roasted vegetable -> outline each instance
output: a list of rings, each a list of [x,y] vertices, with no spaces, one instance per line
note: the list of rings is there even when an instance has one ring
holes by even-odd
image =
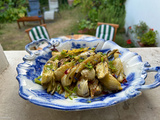
[[[83,69],[81,72],[82,77],[83,77],[89,80],[94,80],[95,78],[95,71],[92,67],[91,71],[90,69]]]
[[[66,71],[62,77],[61,79],[61,83],[63,87],[71,85],[72,82],[74,78],[75,72],[78,66],[74,66],[76,67],[70,68],[67,70]]]
[[[90,81],[89,85],[91,98],[94,98],[95,95],[100,95],[101,94],[103,89],[101,85],[97,79],[93,79],[95,80]]]
[[[73,94],[77,94],[78,96],[85,97],[91,96],[92,99],[93,97],[102,94],[104,90],[111,91],[109,92],[122,90],[121,83],[123,83],[123,80],[127,81],[126,80],[123,68],[123,65],[120,58],[119,57],[119,53],[118,49],[116,49],[105,54],[101,52],[96,53],[94,49],[89,50],[89,48],[79,48],[81,49],[63,50],[60,52],[52,52],[52,56],[44,66],[42,74],[42,77],[38,77],[35,81],[37,83],[43,86],[43,88],[47,90],[48,93],[52,94],[56,91],[60,94],[64,92],[65,92],[65,97],[67,98],[68,96],[71,100],[74,99],[70,96]]]
[[[122,88],[120,82],[110,74],[107,74],[104,78],[100,79],[100,81],[107,89],[111,91],[116,90],[122,90]]]
[[[74,63],[73,62],[69,62],[69,63],[63,65],[56,70],[54,71],[55,75],[56,81],[61,81],[62,76],[64,75],[65,71],[67,71],[67,69],[68,69],[74,65]]]
[[[98,79],[100,79],[104,78],[107,73],[108,75],[108,66],[107,62],[101,62],[97,64],[96,67],[96,72]]]
[[[81,78],[77,83],[77,94],[80,96],[85,97],[89,96],[89,91],[88,80],[83,78]]]
[[[118,75],[118,81],[121,82],[125,79],[124,70],[123,69],[123,65],[120,59],[121,58],[117,58],[113,60],[113,66],[115,67],[116,71],[114,73],[117,77]]]

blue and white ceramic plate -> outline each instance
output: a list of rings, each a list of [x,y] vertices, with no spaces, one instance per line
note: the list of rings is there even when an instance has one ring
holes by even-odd
[[[29,55],[24,56],[23,60],[25,61],[17,66],[17,70],[18,74],[17,79],[19,82],[19,93],[21,97],[35,104],[46,107],[61,110],[81,110],[97,108],[106,107],[122,102],[135,97],[141,94],[141,90],[149,89],[157,87],[160,85],[160,74],[159,72],[160,68],[158,67],[150,67],[149,63],[142,62],[141,56],[140,56],[136,53],[132,52],[127,49],[123,48],[119,46],[115,43],[111,41],[105,41],[101,39],[93,38],[85,38],[87,39],[79,40],[67,40],[65,41],[57,39],[53,39],[49,42],[45,40],[40,40],[36,42],[33,42],[27,45],[26,44],[26,49],[29,54]],[[43,89],[41,85],[34,83],[34,78],[36,78],[41,74],[44,65],[51,56],[51,52],[50,48],[52,44],[57,44],[55,43],[60,43],[57,48],[60,52],[63,49],[68,49],[86,47],[95,47],[98,43],[97,51],[107,52],[108,50],[119,49],[119,50],[121,54],[120,58],[123,63],[124,69],[125,74],[128,82],[123,84],[122,83],[123,90],[117,93],[108,94],[99,96],[92,99],[90,97],[86,98],[79,97],[71,99],[65,99],[64,95],[59,95],[61,94],[56,93],[53,95],[49,94]],[[157,71],[157,74],[155,76],[155,80],[153,84],[149,85],[144,85],[146,76],[148,71]],[[42,50],[34,52],[30,50],[31,45],[32,46],[37,45],[42,41],[46,41],[49,45]]]

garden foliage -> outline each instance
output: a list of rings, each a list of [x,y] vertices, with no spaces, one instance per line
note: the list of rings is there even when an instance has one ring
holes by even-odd
[[[9,22],[15,21],[16,20],[20,17],[21,17],[25,16],[27,3],[26,0],[3,0],[1,1],[0,2],[0,23]]]
[[[82,11],[85,15],[87,13],[86,19],[85,20],[88,21],[89,21],[94,24],[93,27],[94,28],[98,27],[96,26],[97,22],[101,22],[110,23],[119,24],[120,28],[119,26],[120,29],[124,27],[125,21],[125,16],[126,14],[125,7],[124,3],[125,5],[126,0],[82,0],[81,7],[82,5]],[[84,22],[84,19],[82,24],[80,21],[80,27]]]

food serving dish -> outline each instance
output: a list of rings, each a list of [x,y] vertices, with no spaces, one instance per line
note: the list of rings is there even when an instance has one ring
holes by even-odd
[[[19,95],[23,98],[35,104],[46,107],[61,110],[83,110],[96,108],[107,107],[127,100],[136,97],[142,93],[141,90],[151,89],[160,86],[160,78],[159,67],[150,67],[149,63],[142,61],[141,56],[136,53],[132,52],[125,48],[121,47],[112,41],[104,41],[103,39],[99,39],[92,37],[89,38],[86,38],[78,40],[70,39],[72,40],[67,40],[63,41],[62,39],[52,39],[48,41],[44,39],[32,42],[26,45],[26,51],[30,54],[24,56],[23,59],[24,62],[19,64],[17,67],[18,74],[17,79],[19,82]],[[105,53],[109,51],[109,50],[118,49],[121,54],[120,58],[123,64],[124,72],[126,76],[127,82],[121,84],[123,90],[119,92],[115,93],[104,94],[99,96],[92,99],[89,97],[85,98],[79,97],[73,99],[65,98],[63,94],[56,93],[53,95],[49,94],[43,89],[41,85],[35,83],[34,80],[36,78],[42,73],[43,67],[47,61],[51,56],[51,49],[53,45],[57,46],[56,49],[60,51],[64,49],[69,49],[85,47],[89,47],[91,48],[97,46],[96,51],[100,51]],[[145,83],[145,79],[147,76],[147,72],[151,72],[149,71],[154,71],[158,73],[155,76],[155,80],[152,84],[148,85],[144,85]],[[30,51],[30,47],[38,45],[41,42],[46,42],[49,44],[43,50],[35,51]]]

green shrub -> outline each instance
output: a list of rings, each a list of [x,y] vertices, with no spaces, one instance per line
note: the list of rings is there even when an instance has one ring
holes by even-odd
[[[82,8],[82,12],[85,14],[87,14],[86,20],[90,20],[91,23],[97,24],[97,22],[101,22],[110,23],[119,24],[119,29],[123,29],[124,28],[125,20],[126,11],[125,10],[125,6],[124,4],[126,0],[82,0],[82,5],[81,3]]]
[[[95,29],[96,28],[96,24],[91,22],[91,21],[83,19],[82,19],[79,24],[79,29],[83,30],[84,29],[86,28],[91,29]]]
[[[25,16],[26,12],[26,7],[24,6],[27,6],[27,2],[24,0],[7,0],[4,2],[5,1],[0,1],[0,22],[2,23],[7,22],[11,22],[16,20],[20,17],[21,17]]]
[[[80,4],[81,2],[81,0],[74,0],[73,5],[74,6],[76,6]]]
[[[147,24],[145,22],[141,21],[140,22],[139,24],[133,26],[133,28],[130,28],[129,31],[131,33],[135,33],[135,37],[138,39],[142,39],[140,38],[144,35],[143,34],[147,32],[149,28]]]
[[[157,31],[153,31],[151,28],[149,31],[143,34],[141,38],[141,42],[145,45],[154,45],[156,42],[157,36],[156,36],[158,32]]]

